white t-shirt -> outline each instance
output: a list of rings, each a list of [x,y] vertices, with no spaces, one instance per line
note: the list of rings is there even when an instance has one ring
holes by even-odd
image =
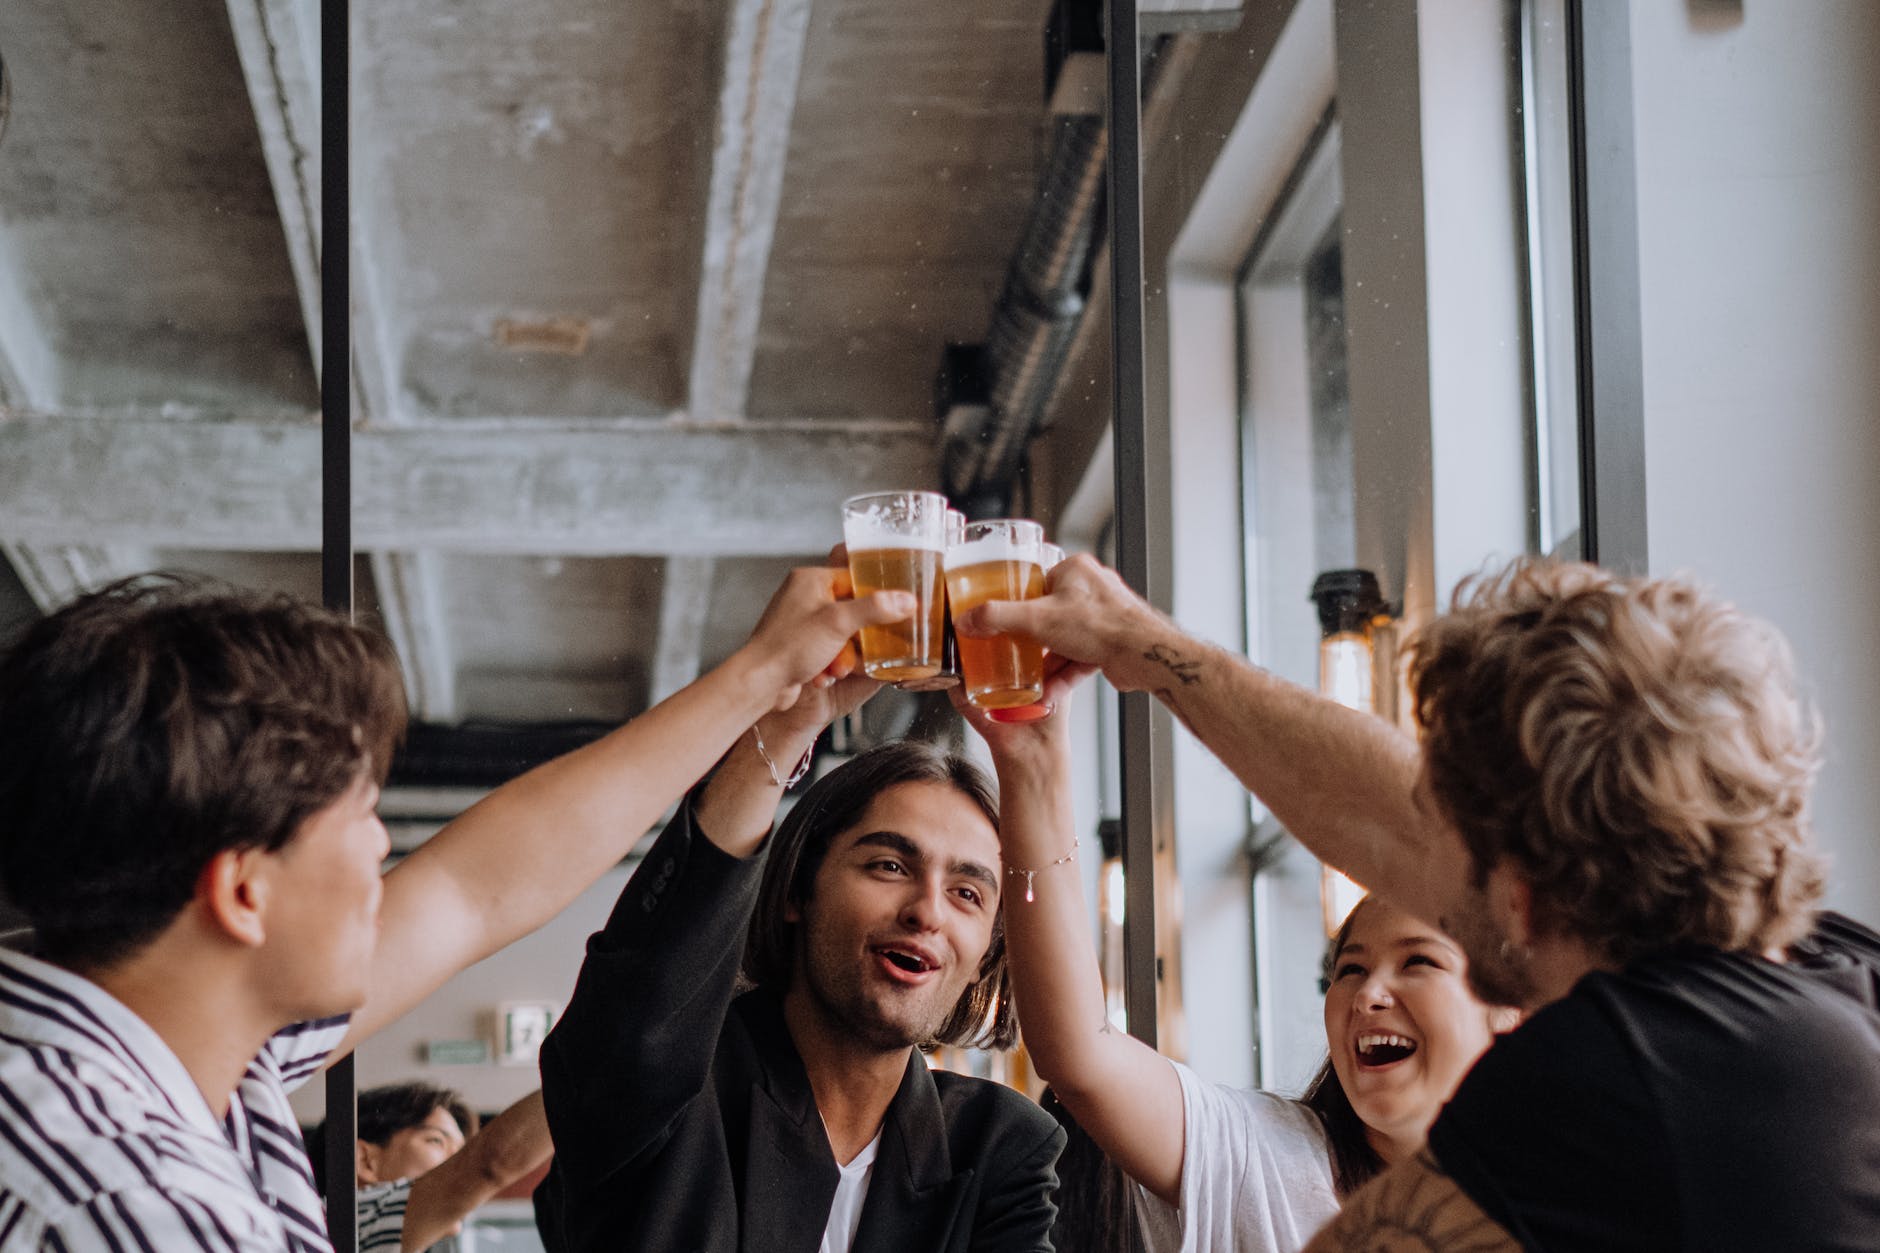
[[[819,1253],[849,1253],[857,1233],[881,1139],[879,1130],[876,1135],[847,1165],[839,1167],[840,1177],[821,1244]]]
[[[1208,1083],[1185,1066],[1172,1062],[1180,1078],[1185,1116],[1181,1208],[1169,1206],[1140,1185],[1136,1186],[1137,1211],[1148,1253],[1295,1253],[1339,1210],[1326,1135],[1317,1114],[1299,1102],[1266,1093]]]

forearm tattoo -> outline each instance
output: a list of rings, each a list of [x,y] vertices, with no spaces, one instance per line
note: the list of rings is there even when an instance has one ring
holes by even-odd
[[[1519,1253],[1520,1246],[1506,1231],[1481,1211],[1425,1149],[1364,1187],[1349,1200],[1337,1218],[1309,1245],[1306,1253]]]
[[[1146,660],[1156,663],[1172,678],[1173,682],[1151,688],[1152,694],[1176,716],[1190,732],[1199,736],[1199,732],[1179,699],[1180,690],[1194,687],[1202,682],[1203,663],[1199,660],[1185,658],[1179,653],[1158,642],[1141,654]]]
[[[1184,686],[1191,686],[1200,682],[1202,662],[1184,659],[1179,653],[1159,643],[1151,646],[1143,655],[1145,659],[1161,665]]]

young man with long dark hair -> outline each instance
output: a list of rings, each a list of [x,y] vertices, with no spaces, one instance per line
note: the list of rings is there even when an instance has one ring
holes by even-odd
[[[1010,1046],[1015,1036],[1004,951],[997,805],[989,783],[973,765],[922,743],[896,743],[869,750],[814,784],[769,836],[788,767],[804,755],[827,720],[862,697],[867,680],[855,679],[760,721],[660,836],[589,949],[574,995],[542,1050],[545,1099],[558,1156],[536,1198],[538,1224],[555,1253],[633,1248],[800,1253],[1047,1252],[1053,1216],[1054,1163],[1065,1138],[1053,1119],[1019,1092],[985,1081],[928,1069],[919,1050],[936,1044]]]

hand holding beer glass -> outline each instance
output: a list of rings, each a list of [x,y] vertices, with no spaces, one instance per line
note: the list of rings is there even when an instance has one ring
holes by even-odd
[[[948,501],[938,493],[909,491],[855,496],[844,502],[844,536],[855,595],[859,598],[875,591],[909,591],[918,599],[916,612],[904,621],[863,628],[859,637],[863,671],[875,680],[898,683],[928,678],[941,672],[944,607],[942,573],[947,537]]]
[[[1026,520],[998,520],[968,523],[958,541],[948,547],[945,563],[948,599],[953,614],[962,614],[990,600],[1031,600],[1044,594],[1045,544],[1040,524]],[[975,637],[958,635],[959,658],[966,699],[977,708],[992,710],[1037,705],[1043,694],[1043,646],[1015,634]]]

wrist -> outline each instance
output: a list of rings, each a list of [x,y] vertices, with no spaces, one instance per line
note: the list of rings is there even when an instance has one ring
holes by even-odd
[[[796,684],[792,679],[785,658],[772,650],[762,647],[755,638],[742,645],[724,664],[724,668],[735,674],[742,690],[750,693],[756,706],[752,719],[774,710]]]
[[[761,756],[768,756],[779,775],[787,777],[808,752],[816,746],[816,738],[822,735],[823,721],[806,722],[785,710],[784,713],[768,713],[750,725],[750,732],[744,733],[744,742]]]
[[[1199,641],[1190,637],[1163,615],[1151,611],[1133,618],[1119,629],[1117,646],[1113,649],[1114,667],[1105,667],[1105,675],[1119,691],[1156,691],[1174,689],[1197,681],[1204,650]]]

